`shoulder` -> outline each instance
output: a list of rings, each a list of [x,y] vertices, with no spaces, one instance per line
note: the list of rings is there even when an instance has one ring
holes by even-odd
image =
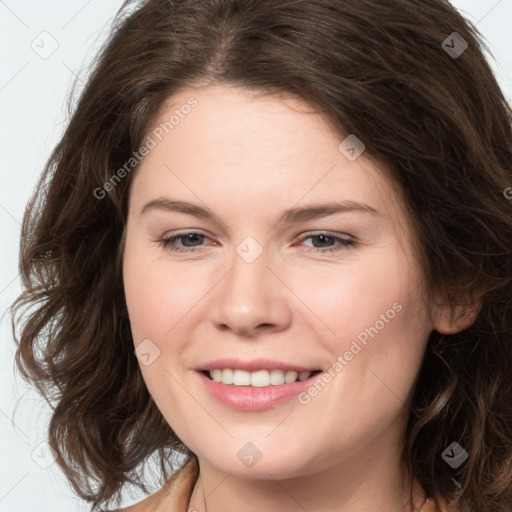
[[[175,512],[187,511],[192,491],[197,479],[198,471],[198,466],[196,457],[192,454],[184,465],[172,474],[163,487],[155,493],[142,501],[131,506],[124,508],[117,509],[110,512],[167,512],[172,509]]]

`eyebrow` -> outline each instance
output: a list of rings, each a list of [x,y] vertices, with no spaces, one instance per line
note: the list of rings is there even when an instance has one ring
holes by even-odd
[[[338,213],[354,212],[367,213],[374,215],[380,215],[379,211],[369,205],[352,201],[333,201],[325,203],[316,203],[301,207],[287,209],[282,212],[277,223],[297,223],[320,218]],[[183,213],[200,218],[211,219],[215,218],[216,216],[211,209],[187,202],[173,200],[161,197],[152,200],[145,204],[141,211],[141,215],[149,211],[157,209],[158,210],[171,211]]]

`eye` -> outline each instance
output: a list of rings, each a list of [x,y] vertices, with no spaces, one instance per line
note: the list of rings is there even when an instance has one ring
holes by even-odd
[[[158,241],[164,248],[173,252],[199,252],[195,249],[203,246],[202,242],[210,237],[202,233],[195,231],[185,231]],[[319,246],[314,244],[307,249],[308,252],[313,251],[321,253],[347,250],[349,247],[357,245],[356,241],[350,238],[343,238],[324,232],[317,232],[319,233],[310,234],[302,238],[300,242],[304,243],[308,239],[319,242]]]
[[[352,239],[348,238],[343,238],[330,234],[326,232],[318,232],[320,233],[311,234],[304,237],[299,241],[303,242],[309,239],[313,240],[317,239],[320,243],[320,247],[310,246],[307,251],[313,251],[322,253],[323,252],[331,252],[345,250],[352,246],[357,245],[356,241]],[[337,242],[338,242],[338,245],[330,246],[328,245]]]
[[[167,249],[174,252],[189,252],[193,251],[196,252],[193,247],[201,247],[200,242],[202,242],[207,236],[199,232],[193,231],[187,231],[162,239],[159,241],[162,246]],[[184,249],[178,248],[175,245],[178,240],[185,243],[183,244]]]

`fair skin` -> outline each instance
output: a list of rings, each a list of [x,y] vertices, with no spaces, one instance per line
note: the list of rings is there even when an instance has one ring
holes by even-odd
[[[214,85],[202,90],[189,88],[178,92],[160,113],[155,128],[193,95],[199,104],[159,141],[144,159],[132,182],[123,266],[125,292],[135,346],[149,338],[161,353],[150,365],[139,365],[154,402],[177,435],[198,457],[206,504],[199,478],[189,504],[199,512],[284,511],[335,512],[408,511],[408,490],[398,468],[401,439],[409,413],[408,402],[431,330],[454,333],[473,322],[469,315],[455,325],[449,322],[445,307],[435,306],[430,317],[423,302],[424,286],[411,245],[413,233],[394,186],[362,155],[352,162],[337,148],[344,138],[334,132],[320,114],[308,112],[308,105],[290,96],[257,98],[245,89]],[[343,355],[360,332],[376,323],[397,302],[403,307],[307,405],[293,399],[259,412],[236,411],[219,402],[205,391],[195,368],[211,360],[231,357],[276,359],[328,371],[338,355]],[[292,223],[277,222],[283,210],[332,201],[353,201],[373,207],[377,214],[354,210]],[[216,215],[210,219],[158,208],[141,211],[149,201],[164,197],[210,208]],[[248,235],[254,238],[264,251],[249,264],[235,250]],[[236,453],[249,441],[263,454],[251,468],[241,463]],[[173,247],[191,252],[174,252],[157,241],[192,229],[206,236],[174,241]],[[318,240],[318,231],[339,238],[356,240],[356,246],[342,246],[336,239]],[[416,507],[425,499],[416,482]]]

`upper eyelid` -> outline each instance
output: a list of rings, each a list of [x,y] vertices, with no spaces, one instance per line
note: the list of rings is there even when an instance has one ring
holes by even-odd
[[[169,234],[165,234],[159,239],[166,239],[182,237],[186,236],[186,235],[191,233],[203,236],[206,238],[213,239],[209,234],[201,230],[197,229],[190,229],[188,230],[180,231],[173,233]]]
[[[351,240],[355,242],[359,240],[354,236],[347,233],[342,234],[338,233],[328,230],[311,230],[297,235],[298,241],[302,241],[308,238],[324,234],[331,237],[344,240]],[[193,233],[204,237],[213,240],[213,238],[205,232],[199,229],[192,228],[187,230],[177,232],[169,235],[165,235],[160,238],[164,240],[175,238],[178,239],[183,236],[183,237],[188,234]]]

